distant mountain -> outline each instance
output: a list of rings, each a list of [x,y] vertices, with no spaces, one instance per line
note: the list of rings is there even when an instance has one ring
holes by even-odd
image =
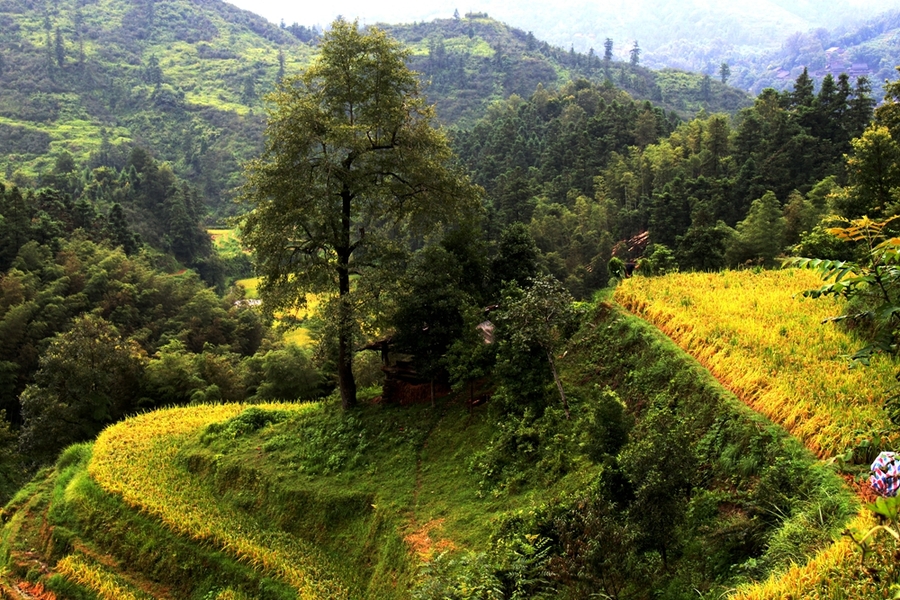
[[[7,180],[22,181],[48,168],[62,151],[68,151],[79,163],[94,167],[122,163],[122,145],[141,144],[202,188],[207,197],[218,203],[236,182],[239,161],[258,150],[264,123],[259,95],[274,86],[282,56],[285,70],[293,70],[308,61],[313,49],[256,15],[216,0],[61,0],[46,3],[23,0],[0,0],[0,165]]]
[[[704,79],[702,75],[669,70],[655,71],[616,60],[606,64],[599,53],[580,53],[553,46],[520,29],[510,27],[481,13],[469,13],[459,19],[437,19],[431,22],[399,25],[378,25],[412,49],[411,66],[424,75],[427,82],[426,91],[432,101],[436,102],[439,116],[445,123],[466,126],[482,116],[491,102],[516,94],[529,98],[539,84],[554,87],[579,77],[598,82],[606,81],[627,91],[636,98],[649,100],[684,117],[692,116],[704,108],[711,112],[733,112],[750,103],[749,96],[716,80]]]
[[[7,181],[41,184],[38,175],[48,171],[66,151],[80,168],[123,167],[130,147],[140,145],[198,187],[217,216],[233,211],[231,192],[240,179],[240,163],[260,151],[265,118],[263,97],[281,76],[299,71],[315,53],[316,32],[299,26],[276,27],[257,15],[217,0],[57,0],[46,4],[29,0],[0,0],[0,173]],[[553,47],[532,35],[479,14],[467,18],[438,20],[428,23],[384,27],[412,49],[411,63],[427,81],[426,90],[444,124],[464,126],[481,117],[491,103],[515,93],[528,97],[539,84],[552,88],[578,76],[622,87],[640,99],[647,99],[687,117],[702,109],[731,112],[749,103],[749,96],[708,78],[670,71],[658,73],[640,67]]]
[[[674,2],[666,0],[578,0],[561,3],[513,2],[509,0],[483,0],[476,5],[487,14],[563,49],[602,54],[606,38],[613,40],[613,52],[618,60],[626,60],[636,40],[642,52],[642,64],[655,69],[672,68],[715,75],[723,62],[730,64],[732,84],[755,93],[767,86],[789,87],[804,66],[824,74],[829,60],[835,69],[854,70],[854,75],[866,73],[876,82],[893,76],[893,62],[900,62],[892,11],[900,9],[900,0],[885,0],[875,3],[865,0],[760,0],[756,2],[693,0]],[[839,47],[841,51],[826,57],[826,50]]]
[[[612,0],[568,3],[561,5],[508,3],[504,0],[487,0],[483,5],[495,16],[533,33],[550,43],[587,52],[592,48],[600,53],[607,38],[613,41],[615,55],[624,61],[636,40],[642,51],[642,64],[655,69],[672,68],[716,76],[722,63],[730,65],[732,85],[757,93],[766,87],[789,88],[805,66],[815,78],[820,79],[827,73],[869,77],[879,95],[879,85],[886,78],[895,78],[895,68],[900,61],[900,0],[888,0],[876,3],[859,0],[764,0],[753,2],[691,0],[675,3],[664,0]]]
[[[480,0],[455,7],[461,12],[483,12],[516,28],[532,32],[537,37],[553,45],[587,53],[592,46],[599,53],[606,38],[615,40],[619,58],[626,59],[628,50],[636,39],[647,52],[647,64],[658,67],[675,66],[666,61],[667,55],[656,51],[677,42],[704,47],[717,40],[737,47],[757,50],[777,48],[789,35],[824,27],[830,29],[869,18],[881,12],[900,7],[900,0],[758,0],[754,2],[743,0],[681,0],[567,0],[563,2],[540,2],[529,0]],[[346,0],[338,6],[325,5],[293,7],[268,0],[233,0],[237,4],[265,15],[275,22],[283,20],[327,25],[338,13],[349,19],[358,17],[363,23],[425,21],[450,17],[454,10],[453,2],[430,2],[401,8],[396,4]]]
[[[843,71],[853,76],[867,76],[873,85],[876,97],[880,97],[880,86],[887,79],[897,79],[896,67],[900,64],[900,11],[891,11],[852,26],[845,26],[830,30],[820,29],[804,33],[796,33],[785,40],[780,48],[755,59],[751,56],[737,58],[738,68],[735,83],[741,87],[757,93],[765,87],[786,88],[804,68],[808,68],[810,75],[819,80],[827,74],[837,75]]]

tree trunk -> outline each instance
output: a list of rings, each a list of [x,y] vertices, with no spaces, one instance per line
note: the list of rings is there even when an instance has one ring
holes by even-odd
[[[338,256],[339,296],[338,355],[338,381],[342,402],[342,406],[345,410],[355,407],[357,403],[356,392],[356,385],[352,369],[352,321],[353,317],[348,298],[350,291],[349,264],[350,256],[352,251],[350,241],[351,194],[346,189],[342,194],[341,244],[336,248]]]
[[[348,409],[356,406],[357,401],[356,396],[356,385],[352,369],[352,352],[349,328],[342,322],[340,326],[338,345],[338,378],[343,408]],[[343,306],[341,312],[344,313]]]
[[[567,420],[570,420],[570,411],[561,381],[559,378],[551,352],[546,350],[547,357],[550,364],[552,373],[556,384],[558,388],[564,408]]]

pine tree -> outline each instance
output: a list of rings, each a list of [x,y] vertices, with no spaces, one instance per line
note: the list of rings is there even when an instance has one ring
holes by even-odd
[[[629,53],[630,57],[630,63],[632,67],[636,67],[639,65],[641,52],[640,48],[636,39],[632,48]]]
[[[128,224],[122,207],[119,203],[115,203],[110,210],[109,216],[107,218],[107,234],[114,245],[122,247],[126,254],[130,256],[137,252],[140,246],[137,236],[132,232]]]
[[[805,67],[795,82],[793,91],[790,95],[791,106],[795,108],[802,107],[812,107],[814,100],[814,82],[808,73],[808,69]]]
[[[65,58],[66,54],[64,40],[60,28],[56,26],[55,35],[55,41],[54,48],[56,63],[59,68],[63,68],[65,64]]]
[[[786,227],[786,222],[780,203],[773,192],[768,191],[762,197],[752,202],[746,218],[737,225],[737,234],[726,255],[729,264],[738,265],[750,262],[770,266],[775,265],[775,258],[784,250]]]
[[[723,84],[727,84],[729,78],[731,74],[731,71],[728,63],[724,62],[720,66],[719,71],[720,79]]]

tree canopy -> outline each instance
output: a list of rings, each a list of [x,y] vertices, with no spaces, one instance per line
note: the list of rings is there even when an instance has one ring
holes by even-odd
[[[371,309],[358,285],[351,285],[351,277],[389,272],[405,241],[424,234],[435,225],[454,221],[460,213],[478,207],[479,191],[453,164],[453,156],[444,133],[431,124],[435,113],[420,94],[416,74],[405,66],[406,50],[378,29],[360,30],[357,24],[337,19],[323,38],[320,55],[302,75],[286,78],[270,97],[270,110],[264,153],[247,166],[243,199],[252,208],[243,225],[246,244],[256,252],[257,267],[264,280],[259,290],[271,309],[302,305],[308,292],[331,294],[335,304],[338,377],[344,407],[355,405],[356,389],[351,368],[354,322]]]

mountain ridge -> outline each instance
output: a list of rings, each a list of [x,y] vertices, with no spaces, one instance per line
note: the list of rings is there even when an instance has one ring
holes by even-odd
[[[63,153],[72,155],[79,168],[124,167],[124,148],[140,144],[201,190],[214,214],[221,217],[237,210],[229,203],[240,180],[240,164],[260,151],[264,126],[264,96],[282,76],[294,74],[313,58],[315,47],[290,34],[299,30],[271,25],[260,16],[216,0],[189,3],[183,0],[95,0],[61,0],[55,4],[36,5],[25,0],[1,0],[0,5],[0,139],[7,150],[0,158],[0,171],[8,182],[35,186]],[[733,111],[750,103],[747,96],[712,81],[713,94],[699,98],[702,76],[684,74],[670,90],[664,84],[672,78],[614,61],[605,73],[599,59],[553,47],[523,32],[491,19],[438,20],[428,24],[385,27],[412,49],[411,64],[433,82],[426,90],[444,123],[464,126],[479,117],[491,102],[504,99],[512,93],[529,96],[539,83],[551,87],[582,76],[599,82],[608,75],[639,99],[650,99],[686,117],[702,108]]]

